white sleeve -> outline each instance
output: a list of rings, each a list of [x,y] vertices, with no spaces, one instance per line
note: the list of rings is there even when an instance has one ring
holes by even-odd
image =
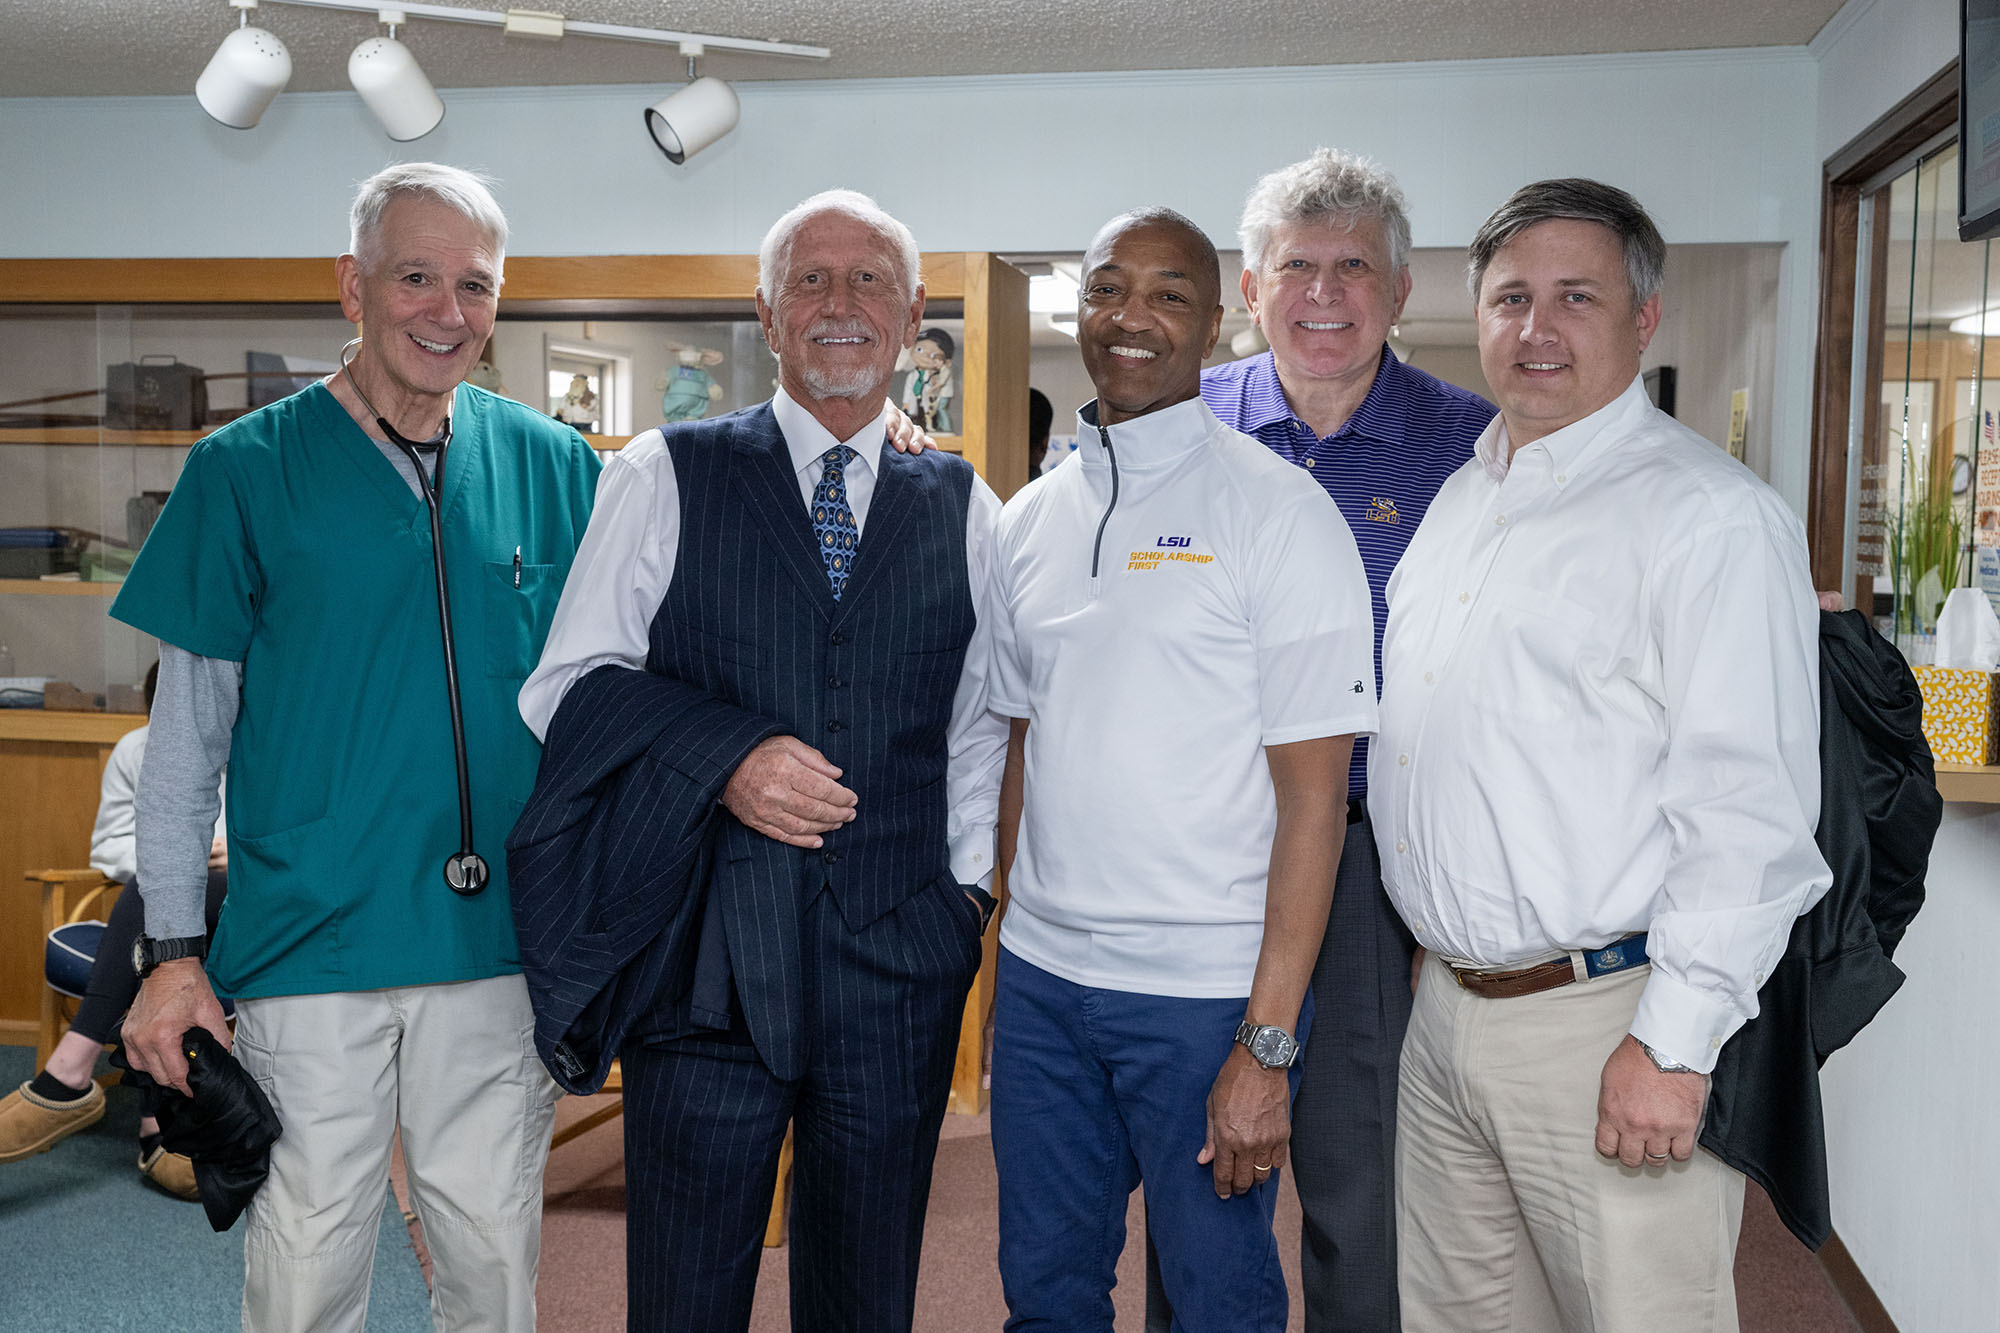
[[[1309,496],[1295,497],[1257,529],[1249,588],[1251,626],[1258,660],[1263,745],[1275,745],[1322,737],[1375,732],[1377,723],[1372,612],[1369,591],[1356,544],[1341,513],[1316,492]]]
[[[111,752],[101,783],[100,801],[91,837],[90,865],[108,877],[129,886],[136,873],[136,813],[135,800],[139,771],[146,746],[147,728],[142,726],[122,737]]]
[[[988,708],[1002,718],[1030,718],[1030,672],[1017,633],[1012,612],[1010,566],[1011,558],[1002,523],[997,521],[987,596],[992,618],[988,647]],[[1018,495],[1010,506],[1022,503]]]
[[[591,517],[562,591],[539,664],[519,692],[522,720],[542,740],[570,684],[590,671],[608,663],[642,669],[650,649],[650,627],[670,583],[677,555],[680,521],[678,485],[670,454],[656,429],[638,437],[607,462],[599,478]]]
[[[1832,880],[1814,840],[1820,799],[1817,602],[1807,572],[1803,535],[1788,515],[1706,525],[1661,559],[1652,598],[1653,629],[1661,646],[1665,708],[1670,728],[1660,808],[1674,835],[1659,909],[1650,921],[1647,948],[1653,966],[1630,1030],[1638,1039],[1696,1070],[1711,1070],[1724,1041],[1757,1011],[1757,991],[1787,944],[1794,919],[1813,905]]]
[[[995,620],[994,544],[1001,503],[984,480],[975,478],[969,500],[965,539],[967,573],[977,620],[966,654],[949,724],[947,781],[948,831],[952,868],[959,882],[990,891],[995,862],[998,800],[1008,741],[1008,723],[988,709],[992,633]]]

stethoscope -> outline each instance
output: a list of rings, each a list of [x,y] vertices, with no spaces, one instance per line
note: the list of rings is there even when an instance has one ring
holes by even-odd
[[[446,883],[455,892],[468,897],[482,892],[491,877],[488,865],[474,850],[467,753],[446,574],[440,503],[443,467],[451,435],[449,414],[438,439],[420,443],[409,440],[375,410],[351,372],[351,359],[363,340],[357,337],[342,349],[340,370],[388,440],[406,453],[416,471],[429,516],[433,547],[433,556],[458,787],[461,849],[446,860],[443,872]],[[436,460],[428,475],[418,455],[435,450]]]

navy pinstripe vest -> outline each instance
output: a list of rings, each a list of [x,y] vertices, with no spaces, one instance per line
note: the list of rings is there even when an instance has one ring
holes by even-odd
[[[768,404],[720,418],[670,429],[667,438],[681,497],[682,530],[675,572],[652,626],[648,669],[678,678],[784,727],[844,770],[841,782],[858,793],[858,817],[811,852],[759,838],[755,859],[762,866],[794,867],[800,904],[826,883],[850,928],[859,929],[949,870],[945,779],[949,717],[975,618],[963,543],[973,470],[959,458],[932,450],[913,458],[886,447],[855,564],[840,601],[834,601],[785,444]],[[743,942],[732,939],[731,952],[743,981]]]

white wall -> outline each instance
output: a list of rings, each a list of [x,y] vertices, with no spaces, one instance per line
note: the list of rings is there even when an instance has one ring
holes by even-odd
[[[1903,988],[1849,1048],[1832,1056],[1822,1072],[1835,1229],[1900,1329],[1910,1332],[1991,1329],[2000,1300],[2000,1206],[2000,1153],[1992,1129],[1993,1109],[2000,1104],[2000,1067],[1991,1031],[2000,1007],[2000,974],[1992,967],[1990,941],[2000,937],[2000,808],[1952,804],[1932,853],[1928,899],[1895,958],[1909,976]]]
[[[1955,58],[1958,47],[1958,0],[1849,0],[1808,47],[1818,64],[1816,160],[1824,161]]]
[[[1774,247],[1683,247],[1670,248],[1663,287],[1661,326],[1641,362],[1644,369],[1669,365],[1677,371],[1675,417],[1712,443],[1727,445],[1732,390],[1747,387],[1750,401],[1745,460],[1754,471],[1769,476],[1773,442],[1772,384],[1778,349],[1776,313],[1782,258]]]
[[[1240,200],[1258,175],[1330,141],[1378,156],[1397,172],[1412,202],[1416,245],[1460,246],[1509,191],[1540,176],[1584,174],[1627,186],[1650,206],[1671,243],[1770,242],[1783,244],[1771,480],[1796,507],[1804,503],[1810,411],[1811,278],[1817,242],[1816,66],[1802,48],[1320,68],[743,84],[740,129],[683,169],[668,165],[641,131],[639,108],[659,90],[635,87],[447,91],[448,115],[438,132],[398,153],[350,93],[284,95],[256,131],[234,132],[207,120],[190,97],[0,100],[0,255],[331,255],[344,246],[343,211],[354,181],[396,156],[433,157],[487,168],[500,177],[520,254],[749,251],[769,220],[806,193],[838,182],[869,190],[910,223],[927,249],[1079,250],[1104,217],[1139,202],[1169,202],[1222,238],[1232,233]],[[920,109],[925,123],[949,126],[951,170],[913,173],[908,127]]]

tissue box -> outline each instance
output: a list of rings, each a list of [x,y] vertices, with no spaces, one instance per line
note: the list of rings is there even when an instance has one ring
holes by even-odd
[[[1911,668],[1923,697],[1923,734],[1936,760],[1981,765],[1996,763],[1996,736],[2000,736],[2000,674],[1967,669],[1916,666]]]

